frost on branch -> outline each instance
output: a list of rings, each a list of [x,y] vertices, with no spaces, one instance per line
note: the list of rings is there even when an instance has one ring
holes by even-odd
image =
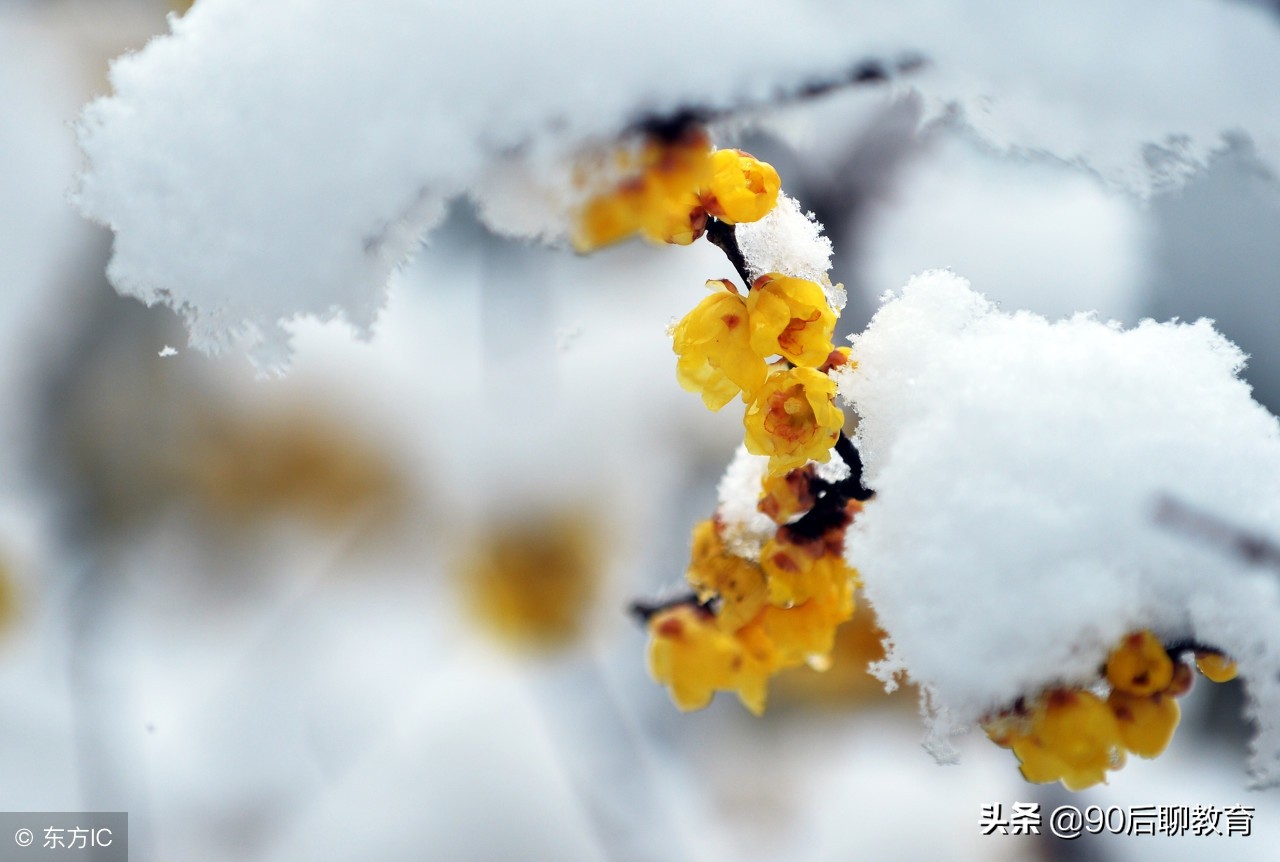
[[[931,705],[936,747],[945,735],[1050,686],[1090,685],[1113,647],[1129,632],[1151,629],[1164,643],[1194,640],[1236,657],[1249,695],[1249,714],[1259,724],[1251,767],[1259,783],[1280,782],[1280,586],[1275,575],[1157,521],[1158,503],[1170,495],[1263,536],[1280,532],[1280,427],[1237,376],[1246,358],[1205,320],[1192,324],[1144,322],[1129,332],[1082,315],[1054,323],[1024,312],[1002,314],[962,279],[937,270],[918,277],[886,302],[852,349],[857,370],[841,375],[841,393],[862,417],[856,439],[876,498],[850,530],[846,550],[892,644],[881,674],[902,673],[923,686]]]
[[[990,0],[944,5],[915,0],[898,4],[794,2],[784,10],[762,0],[655,1],[639,6],[578,2],[453,4],[408,0],[361,4],[324,0],[202,0],[163,37],[113,66],[114,95],[90,104],[82,118],[79,140],[91,164],[77,195],[82,210],[116,232],[110,276],[120,291],[183,310],[196,345],[214,349],[247,334],[267,365],[288,357],[282,322],[300,314],[343,315],[366,331],[381,306],[386,279],[441,218],[450,199],[472,194],[483,217],[499,229],[541,236],[562,235],[567,160],[588,144],[607,142],[645,117],[768,104],[813,82],[843,77],[869,58],[925,57],[929,63],[909,80],[922,92],[926,120],[947,114],[1002,150],[1034,149],[1094,170],[1111,182],[1142,192],[1161,177],[1192,169],[1232,129],[1253,137],[1262,160],[1275,164],[1280,140],[1274,81],[1280,78],[1280,31],[1261,9],[1195,0],[1143,0],[1117,7],[1101,0],[1054,0],[1020,11]],[[1071,32],[1073,50],[1063,50],[1060,33]],[[1207,31],[1221,51],[1203,50]]]

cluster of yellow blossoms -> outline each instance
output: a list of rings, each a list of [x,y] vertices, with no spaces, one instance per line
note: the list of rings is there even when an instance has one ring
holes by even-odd
[[[831,361],[844,362],[844,356],[834,355],[832,340],[836,317],[819,283],[770,272],[754,280],[744,297],[729,279],[707,281],[712,293],[679,322],[673,334],[678,380],[684,388],[701,394],[708,409],[718,410],[740,393],[745,404],[746,445],[753,454],[770,456],[769,472],[780,475],[811,460],[826,461],[843,425],[843,415],[834,402],[836,385],[825,373]],[[712,218],[726,225],[758,221],[776,206],[781,184],[775,168],[738,149],[713,150],[705,130],[689,127],[672,139],[650,136],[636,152],[618,156],[622,179],[588,199],[577,215],[573,239],[578,252],[586,252],[639,234],[654,242],[686,245],[704,235]]]
[[[769,456],[769,473],[781,475],[812,460],[825,462],[840,433],[845,418],[834,402],[836,383],[825,373],[832,365],[846,363],[849,351],[833,349],[832,339],[836,318],[820,285],[812,281],[770,273],[757,278],[745,298],[728,279],[706,282],[713,292],[678,323],[673,332],[679,384],[700,394],[708,408],[718,410],[740,393],[745,404],[746,447],[752,454]]]
[[[1193,678],[1191,667],[1173,656],[1149,630],[1128,635],[1110,655],[1102,675],[1110,690],[1105,700],[1088,689],[1058,688],[1043,693],[1029,706],[1022,701],[984,724],[988,736],[995,742],[1014,751],[1025,779],[1037,783],[1061,782],[1070,790],[1080,790],[1105,781],[1107,770],[1123,767],[1127,752],[1145,758],[1155,758],[1167,748],[1181,715],[1175,699],[1190,690]],[[1201,649],[1195,653],[1197,667],[1210,681],[1221,682],[1235,678],[1235,664],[1221,654]]]
[[[746,448],[769,459],[759,507],[779,525],[775,536],[764,546],[758,563],[731,553],[723,543],[720,524],[713,518],[696,526],[687,578],[697,597],[649,612],[651,670],[683,710],[706,707],[716,691],[734,691],[755,714],[763,711],[768,677],[788,667],[828,664],[838,624],[853,616],[856,574],[842,560],[844,530],[861,504],[838,494],[826,501],[821,524],[805,529],[788,525],[815,506],[813,461],[825,462],[840,436],[844,418],[834,401],[836,386],[827,371],[848,362],[849,349],[835,350],[832,343],[836,318],[821,284],[771,271],[752,280],[744,293],[729,279],[707,281],[711,293],[673,328],[678,380],[684,388],[700,394],[708,409],[719,410],[740,394],[743,400]],[[774,168],[737,149],[713,150],[705,130],[689,127],[674,135],[648,137],[636,150],[617,157],[614,173],[623,177],[588,199],[577,215],[573,240],[580,253],[638,235],[655,242],[687,245],[711,230],[759,220],[775,208],[781,185]],[[748,274],[732,239],[730,256],[745,282]]]
[[[769,460],[757,507],[778,525],[756,562],[729,551],[716,517],[696,526],[687,579],[695,595],[655,607],[635,606],[649,622],[651,672],[682,710],[704,708],[718,691],[733,691],[753,714],[763,712],[770,676],[805,663],[822,670],[829,665],[837,627],[853,616],[857,573],[843,561],[845,531],[869,494],[862,486],[856,450],[840,437],[844,418],[834,401],[836,385],[827,372],[850,361],[848,349],[834,350],[832,342],[836,317],[820,284],[773,271],[752,280],[744,294],[730,279],[708,280],[711,292],[672,330],[678,381],[716,411],[740,395],[745,406],[746,449]],[[1198,645],[1165,647],[1150,631],[1129,635],[1109,656],[1095,690],[1062,687],[1048,690],[983,722],[991,740],[1014,751],[1025,779],[1039,783],[1059,781],[1074,791],[1105,781],[1107,771],[1121,767],[1129,753],[1151,759],[1166,749],[1181,715],[1175,699],[1190,689],[1193,671],[1179,656],[1191,650],[1202,674],[1216,682],[1234,678],[1236,665],[1223,655]],[[781,184],[774,168],[739,150],[713,150],[705,130],[689,126],[674,134],[651,135],[635,150],[617,157],[613,174],[622,178],[590,197],[577,214],[573,242],[580,253],[638,235],[654,242],[687,245],[705,234],[724,249],[745,283],[750,279],[731,225],[762,219],[775,207]],[[839,490],[817,478],[811,462],[827,462],[834,446],[855,473]]]
[[[591,197],[578,214],[572,242],[579,252],[587,252],[640,234],[652,242],[688,245],[704,234],[710,216],[728,224],[757,221],[769,212],[776,203],[781,181],[773,167],[737,149],[712,150],[706,130],[690,126],[673,139],[651,136],[645,139],[637,152],[618,154],[616,169],[624,177],[610,188]]]
[[[837,626],[853,617],[856,573],[843,562],[843,533],[862,505],[848,500],[841,518],[814,539],[802,538],[785,524],[815,504],[810,490],[811,466],[764,480],[759,508],[780,525],[774,537],[764,545],[758,563],[728,552],[722,540],[720,524],[715,518],[698,523],[693,532],[693,548],[686,576],[698,599],[662,608],[650,617],[650,669],[656,680],[670,687],[672,699],[681,710],[705,708],[716,691],[734,691],[749,710],[758,715],[764,710],[768,679],[777,672],[807,663],[820,670],[829,664]]]

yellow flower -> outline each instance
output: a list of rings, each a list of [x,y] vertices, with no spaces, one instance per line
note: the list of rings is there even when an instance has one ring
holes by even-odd
[[[740,150],[724,149],[712,153],[710,159],[711,176],[702,190],[702,201],[707,212],[729,224],[755,221],[766,215],[776,204],[780,186],[780,178],[773,167]]]
[[[795,365],[815,368],[824,363],[833,351],[832,339],[836,318],[821,287],[812,281],[769,273],[756,280],[746,299],[750,325],[752,349],[762,356],[781,355]]]
[[[677,378],[681,386],[687,390],[700,393],[708,409],[719,410],[741,391],[747,398],[764,384],[768,372],[764,359],[751,349],[745,302],[728,280],[706,282],[714,292],[706,298],[678,323],[673,332],[673,348],[679,357],[677,364]]]
[[[461,569],[468,608],[484,629],[519,648],[545,648],[563,646],[577,639],[585,630],[599,585],[602,566],[594,523],[579,513],[563,512],[525,520],[500,522],[468,544],[473,548]]]
[[[710,143],[705,131],[691,130],[675,142],[653,139],[645,141],[639,153],[631,157],[624,156],[618,160],[621,169],[634,171],[612,189],[588,199],[576,216],[572,243],[580,254],[629,238],[638,231],[653,242],[687,245],[702,236],[708,215],[698,194],[700,187],[711,178]]]
[[[737,638],[743,649],[743,663],[739,669],[735,683],[739,699],[746,708],[757,716],[762,714],[766,705],[768,680],[780,670],[778,653],[773,641],[765,631],[758,615],[756,620],[739,630]]]
[[[807,467],[793,470],[781,476],[765,476],[762,482],[762,492],[756,508],[780,526],[786,524],[796,516],[811,509],[815,502],[810,483],[813,477],[813,471]]]
[[[825,665],[829,660],[838,626],[852,617],[854,612],[854,601],[851,581],[830,583],[825,590],[812,596],[804,602],[791,607],[765,606],[758,619],[762,631],[772,642],[776,651],[777,669],[796,666],[805,662],[820,666]]]
[[[1149,631],[1144,630],[1130,635],[1111,653],[1106,666],[1106,677],[1114,688],[1129,694],[1144,696],[1163,690],[1168,687],[1173,678],[1174,669],[1172,660],[1158,638]]]
[[[1091,693],[1080,690],[1058,689],[1045,694],[1033,709],[1030,735],[1013,737],[1011,747],[1021,763],[1021,771],[1028,781],[1043,783],[1059,780],[1070,790],[1079,790],[1105,781],[1106,769],[1119,767],[1123,760],[1119,725],[1108,705]]]
[[[591,198],[577,215],[572,240],[575,250],[580,253],[586,253],[629,238],[640,229],[646,214],[648,193],[643,180],[634,179],[609,192]]]
[[[678,139],[671,141],[651,138],[645,143],[641,155],[645,178],[655,196],[673,199],[692,194],[696,197],[698,190],[709,181],[712,169],[710,140],[705,130],[690,128]],[[695,205],[701,206],[696,199]]]
[[[1196,666],[1204,676],[1213,682],[1218,683],[1226,682],[1235,679],[1238,671],[1236,662],[1221,653],[1205,651],[1200,651],[1195,653]]]
[[[644,236],[653,242],[683,245],[688,245],[703,235],[708,217],[696,194],[690,191],[675,196],[656,195],[651,192],[650,196],[644,207],[640,221],[640,228]]]
[[[839,554],[824,553],[825,548],[822,542],[797,545],[775,537],[765,544],[761,552],[761,566],[768,579],[769,602],[782,608],[803,603],[816,596],[826,595],[833,589],[841,588],[853,580],[854,574]]]
[[[810,460],[825,462],[830,458],[830,449],[838,439],[843,422],[843,413],[834,405],[835,381],[811,368],[795,368],[773,373],[757,391],[748,407],[744,419],[746,430],[745,445],[752,454],[769,456],[769,474],[778,475],[804,465]]]
[[[745,625],[755,617],[766,602],[766,587],[764,574],[758,565],[748,560],[729,553],[725,548],[714,521],[709,519],[699,523],[694,529],[692,554],[686,577],[691,586],[697,591],[700,600],[704,602],[718,596],[722,602],[715,618],[721,629],[730,634]]]
[[[650,672],[656,681],[669,687],[673,703],[683,711],[701,709],[709,704],[716,691],[735,689],[738,673],[744,662],[743,647],[734,637],[721,631],[710,613],[693,605],[678,605],[656,613],[649,621],[651,640],[649,655]]]
[[[1137,696],[1113,689],[1107,702],[1117,720],[1123,745],[1133,753],[1145,758],[1154,758],[1164,751],[1171,740],[1180,717],[1180,709],[1172,697],[1159,693],[1148,696]]]

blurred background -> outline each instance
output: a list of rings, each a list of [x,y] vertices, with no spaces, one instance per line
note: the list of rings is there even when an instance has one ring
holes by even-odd
[[[394,283],[373,339],[361,343],[342,323],[295,322],[295,366],[284,379],[259,379],[243,357],[190,354],[176,315],[118,297],[104,279],[111,234],[78,218],[66,201],[80,165],[71,125],[81,105],[105,91],[108,58],[140,47],[185,5],[161,0],[0,0],[0,649],[0,810],[128,810],[133,860],[550,859],[902,859],[1091,860],[1216,858],[1274,860],[1280,852],[1280,791],[1246,792],[1239,683],[1197,686],[1170,751],[1154,762],[1133,761],[1106,786],[1077,795],[1022,783],[1012,756],[978,736],[964,741],[962,764],[940,768],[923,751],[914,693],[886,696],[864,671],[877,643],[866,614],[848,627],[832,672],[795,671],[775,682],[767,715],[756,720],[727,697],[700,714],[680,715],[644,671],[645,634],[624,615],[628,599],[676,589],[687,561],[689,528],[714,508],[716,482],[742,435],[733,410],[715,416],[677,386],[666,326],[701,298],[703,279],[731,274],[717,249],[622,246],[586,258],[491,237],[464,202]],[[776,164],[786,190],[825,223],[836,247],[834,278],[850,288],[843,334],[862,329],[883,293],[925,268],[951,267],[1004,306],[1057,317],[1088,310],[1119,320],[1211,317],[1253,357],[1246,374],[1263,404],[1279,406],[1280,183],[1241,136],[1226,136],[1207,170],[1143,202],[1106,189],[1089,171],[1033,154],[990,153],[958,121],[922,125],[920,104],[901,86],[873,86],[778,111],[726,139]],[[982,806],[1014,804],[1255,806],[1252,837],[982,837]],[[1259,5],[1259,26],[1280,26],[1280,17]]]

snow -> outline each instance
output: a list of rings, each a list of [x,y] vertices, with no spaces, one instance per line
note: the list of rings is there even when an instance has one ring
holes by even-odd
[[[752,455],[744,445],[739,447],[720,481],[717,489],[718,499],[717,513],[722,525],[722,538],[728,551],[732,554],[758,562],[761,550],[766,542],[773,538],[777,530],[777,524],[757,508],[762,489],[761,484],[767,472],[769,457]]]
[[[1248,135],[1267,164],[1278,163],[1280,124],[1274,81],[1280,78],[1280,31],[1262,8],[1202,0],[1137,0],[1120,8],[1100,0],[1047,2],[1027,9],[989,0],[958,4],[921,0],[896,4],[796,2],[783,14],[764,0],[711,0],[693,5],[660,0],[642,5],[484,2],[456,5],[411,0],[355,5],[334,0],[201,0],[185,17],[171,19],[172,33],[117,61],[110,76],[116,94],[92,103],[81,116],[80,143],[90,162],[77,196],[83,213],[116,231],[110,279],[123,293],[172,305],[187,317],[193,345],[214,350],[244,339],[262,365],[275,368],[289,359],[285,319],[341,315],[366,334],[383,303],[387,279],[441,219],[448,200],[469,193],[495,229],[547,236],[566,159],[585,145],[607,142],[636,119],[690,105],[758,105],[812,81],[840,75],[864,60],[924,56],[928,64],[902,83],[920,89],[925,118],[952,117],[1001,152],[1039,152],[1095,172],[1109,185],[1142,194],[1194,172],[1227,131]]]
[[[833,250],[831,242],[823,233],[823,227],[812,214],[802,212],[796,201],[782,192],[774,209],[759,221],[740,224],[735,229],[736,237],[753,279],[772,271],[820,283],[826,282]],[[832,303],[837,313],[842,309],[843,303],[838,308]]]
[[[1208,323],[1146,322],[1128,331],[1083,315],[1055,323],[1028,312],[1003,313],[950,272],[932,271],[917,277],[886,302],[852,347],[857,370],[840,375],[840,394],[861,416],[857,436],[867,484],[878,493],[848,534],[847,558],[860,572],[891,647],[880,674],[901,674],[921,684],[929,696],[935,750],[946,753],[945,737],[1015,699],[1054,684],[1090,684],[1111,647],[1127,632],[1149,627],[1167,642],[1191,636],[1237,657],[1250,697],[1249,713],[1259,726],[1251,769],[1259,783],[1280,780],[1280,581],[1154,519],[1161,495],[1174,495],[1243,528],[1271,536],[1280,520],[1280,427],[1238,378],[1245,356]]]

